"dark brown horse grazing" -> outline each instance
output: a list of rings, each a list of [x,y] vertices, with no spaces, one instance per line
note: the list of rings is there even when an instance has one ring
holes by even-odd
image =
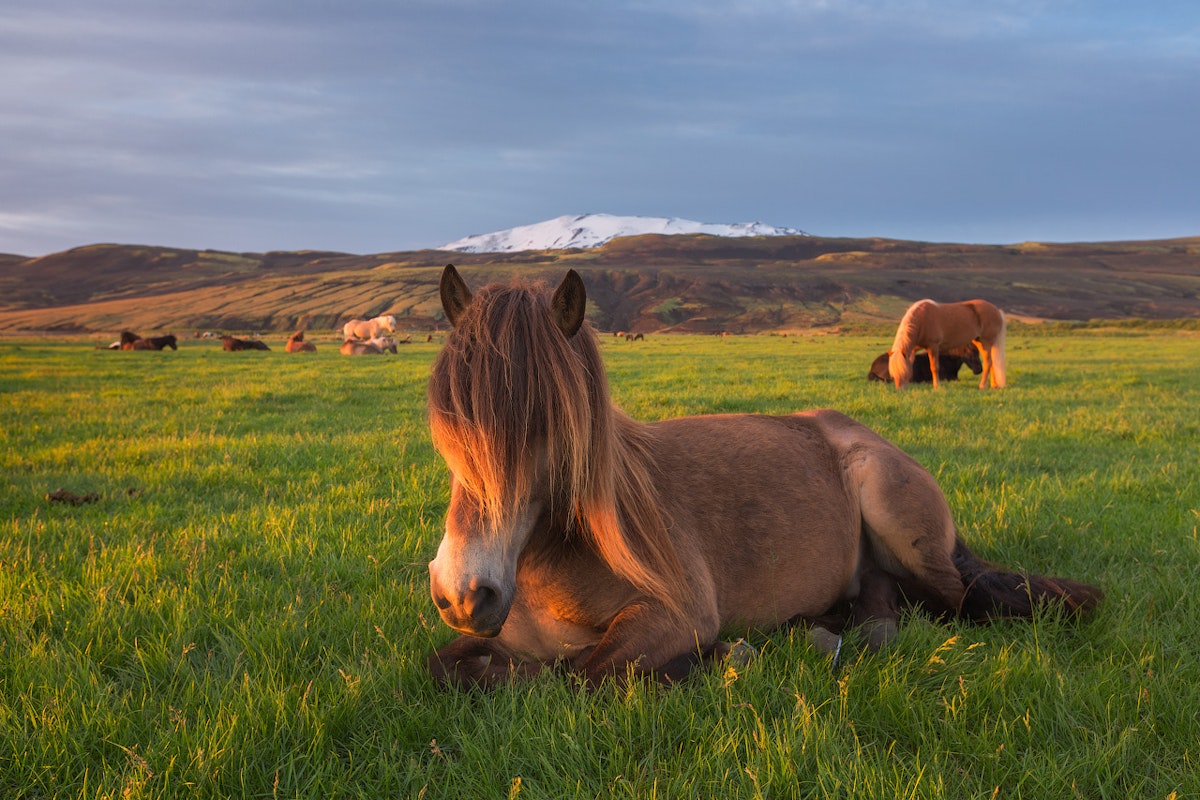
[[[982,363],[978,352],[972,345],[938,353],[938,379],[945,381],[957,381],[959,372],[964,363],[976,375],[982,374]],[[886,382],[893,382],[889,369],[890,351],[881,354],[873,361],[867,377],[867,381]],[[916,357],[913,362],[910,383],[931,383],[933,379],[928,360]]]
[[[832,410],[783,416],[727,415],[680,418],[645,425],[612,406],[596,336],[585,320],[585,287],[573,270],[552,294],[539,285],[489,285],[472,294],[452,265],[441,278],[441,302],[453,329],[432,368],[427,406],[434,443],[450,468],[451,490],[444,536],[429,568],[431,595],[444,622],[462,635],[429,656],[428,667],[439,682],[487,686],[559,663],[583,674],[590,683],[635,672],[674,682],[695,666],[731,652],[717,635],[732,626],[765,629],[822,615],[862,627],[869,643],[878,646],[893,636],[903,598],[935,612],[981,621],[994,617],[1029,617],[1043,603],[1081,612],[1099,603],[1101,591],[1074,581],[1015,574],[977,559],[959,538],[946,500],[932,476],[909,456],[862,425]]]
[[[902,389],[910,381],[915,349],[924,348],[928,354],[934,389],[939,385],[936,367],[939,353],[944,350],[972,345],[978,350],[982,365],[981,390],[990,384],[992,388],[1003,388],[1006,384],[1005,344],[1006,324],[1004,313],[987,301],[979,300],[940,304],[925,298],[912,304],[900,322],[892,347],[889,351],[889,370],[897,389]]]

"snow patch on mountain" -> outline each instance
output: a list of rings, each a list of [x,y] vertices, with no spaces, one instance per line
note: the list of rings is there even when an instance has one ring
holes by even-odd
[[[650,234],[674,235],[683,234],[705,234],[728,237],[808,235],[797,229],[767,225],[760,222],[727,224],[699,222],[677,218],[586,214],[563,216],[537,223],[489,233],[472,235],[441,246],[440,250],[474,253],[484,253],[598,247],[617,237]]]

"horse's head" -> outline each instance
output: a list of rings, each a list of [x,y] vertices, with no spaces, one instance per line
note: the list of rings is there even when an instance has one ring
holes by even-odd
[[[981,374],[983,370],[982,363],[978,350],[973,346],[963,348],[963,361],[975,375]]]
[[[430,567],[430,591],[444,621],[459,631],[478,636],[498,635],[515,596],[518,560],[541,520],[582,493],[595,421],[590,402],[608,394],[593,333],[583,325],[587,299],[581,278],[571,270],[552,296],[537,285],[486,286],[474,296],[454,268],[447,265],[439,285],[443,309],[453,328],[432,368],[428,394],[432,439],[451,470],[452,489],[444,536]]]
[[[908,384],[911,378],[914,352],[906,352],[901,348],[888,351],[888,370],[897,389],[901,389]]]

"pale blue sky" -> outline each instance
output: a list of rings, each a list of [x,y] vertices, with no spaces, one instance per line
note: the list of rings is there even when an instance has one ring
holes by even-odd
[[[37,255],[100,241],[244,251],[320,249],[367,253],[435,246],[461,237],[582,212],[682,217],[705,222],[763,222],[829,236],[872,236],[964,242],[1065,241],[1200,236],[1200,2],[1063,0],[374,0],[8,0],[0,9],[0,252]]]

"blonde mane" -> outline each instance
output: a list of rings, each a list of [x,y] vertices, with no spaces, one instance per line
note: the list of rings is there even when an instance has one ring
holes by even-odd
[[[906,383],[911,378],[912,364],[912,355],[915,348],[915,340],[924,323],[924,318],[929,308],[937,305],[935,301],[928,299],[922,299],[910,305],[900,322],[889,354],[889,373],[894,377],[899,376],[900,380]]]
[[[605,564],[632,584],[678,613],[678,587],[687,582],[668,533],[648,466],[649,430],[613,408],[596,336],[587,323],[569,340],[558,327],[551,312],[549,294],[543,285],[518,281],[509,286],[493,285],[480,289],[460,317],[433,365],[428,392],[428,411],[433,441],[461,485],[498,528],[517,514],[521,500],[531,495],[538,465],[530,461],[541,445],[548,456],[551,502],[587,537]]]

